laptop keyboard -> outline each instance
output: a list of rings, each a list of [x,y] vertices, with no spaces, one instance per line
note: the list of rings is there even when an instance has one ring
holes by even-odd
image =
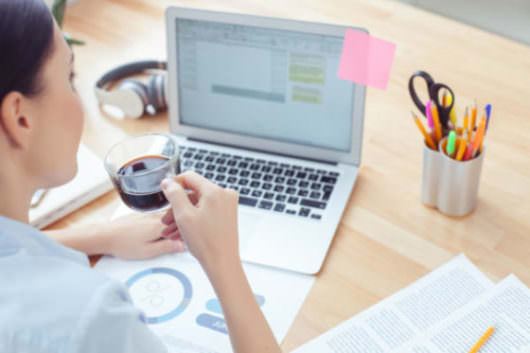
[[[268,160],[243,156],[181,145],[180,150],[181,172],[192,170],[224,188],[232,188],[239,192],[239,204],[250,207],[312,219],[320,220],[334,189],[339,173],[335,172]]]

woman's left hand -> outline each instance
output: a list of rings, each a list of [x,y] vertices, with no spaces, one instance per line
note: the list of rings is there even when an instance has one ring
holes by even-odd
[[[125,259],[146,259],[169,253],[182,252],[186,249],[177,227],[174,223],[168,226],[162,223],[160,214],[135,214],[118,218],[106,225],[104,232],[106,236],[108,244],[107,252],[114,256]]]

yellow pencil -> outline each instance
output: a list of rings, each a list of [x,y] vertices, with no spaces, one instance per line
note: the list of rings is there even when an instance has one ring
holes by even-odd
[[[412,112],[411,113],[412,117],[419,129],[422,134],[423,134],[425,141],[430,148],[434,150],[437,150],[436,146],[430,135],[431,134],[428,134],[423,125],[416,115]]]
[[[439,117],[437,106],[434,104],[431,105],[431,110],[433,118],[434,125],[435,131],[434,129],[436,139],[437,141],[441,141],[442,137],[442,131],[440,122]]]
[[[475,345],[469,352],[470,353],[477,353],[480,349],[493,333],[494,331],[494,327],[490,327]]]
[[[447,92],[444,88],[442,95],[442,105],[443,107],[447,107],[448,105],[447,100],[448,94],[447,96]]]
[[[471,120],[470,127],[469,127],[471,132],[473,132],[475,128],[477,112],[477,107],[476,98],[474,101],[474,105],[471,111]]]
[[[469,110],[468,112],[468,107],[466,107],[465,112],[463,124],[463,128],[467,133],[468,129],[469,115],[468,116]],[[470,135],[468,132],[466,140],[469,142]]]
[[[480,141],[479,151],[482,152],[482,148],[483,142],[485,136],[483,136],[481,142]],[[486,119],[486,111],[485,109],[484,114],[482,120]],[[486,124],[487,126],[487,123]]]
[[[466,148],[467,142],[465,137],[463,137],[459,139],[459,145],[457,153],[455,159],[458,161],[462,161]]]

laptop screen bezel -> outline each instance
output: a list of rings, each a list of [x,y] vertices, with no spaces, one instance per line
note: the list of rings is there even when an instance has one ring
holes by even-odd
[[[344,37],[346,30],[353,27],[340,26],[321,23],[306,22],[242,14],[219,12],[177,7],[169,7],[166,12],[168,71],[168,99],[170,131],[175,134],[190,138],[216,143],[288,155],[298,157],[360,166],[362,143],[365,96],[365,87],[361,85],[356,85],[353,93],[352,126],[350,151],[341,151],[324,147],[318,147],[246,135],[181,124],[179,113],[178,61],[177,48],[178,50],[176,18],[208,21],[294,31],[324,35]],[[369,33],[364,29],[353,28],[365,33]]]

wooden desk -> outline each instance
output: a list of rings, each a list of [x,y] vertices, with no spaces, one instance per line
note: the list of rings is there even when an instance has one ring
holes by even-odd
[[[137,59],[166,57],[164,11],[166,5],[191,5],[203,8],[344,24],[366,27],[375,35],[397,43],[397,51],[388,90],[368,89],[367,95],[363,153],[360,175],[324,266],[315,285],[282,346],[289,351],[398,290],[463,251],[493,279],[497,280],[513,272],[530,286],[530,144],[527,139],[530,128],[530,48],[523,45],[397,2],[390,1],[346,0],[191,1],[147,0],[81,0],[70,8],[65,27],[73,36],[86,40],[87,46],[75,48],[79,91],[85,104],[87,114],[83,141],[102,157],[110,146],[127,134],[168,129],[166,114],[136,121],[119,122],[103,117],[97,106],[93,91],[93,83],[106,69]],[[408,76],[417,69],[428,70],[439,81],[447,83],[456,91],[458,114],[476,97],[479,104],[493,103],[493,118],[488,135],[488,149],[483,169],[477,210],[466,218],[449,218],[423,205],[419,200],[422,149],[420,135],[409,116],[412,105],[407,89]],[[112,192],[53,226],[57,228],[80,223],[105,221],[119,202],[116,194]]]

